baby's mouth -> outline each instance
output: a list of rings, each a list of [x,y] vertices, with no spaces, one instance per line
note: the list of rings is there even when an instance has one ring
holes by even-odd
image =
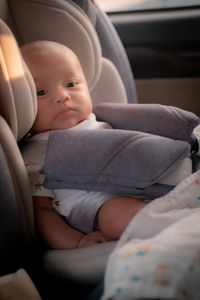
[[[60,111],[62,112],[59,112],[57,116],[63,118],[61,117],[65,117],[69,112],[73,110],[72,108],[66,107],[65,108]]]

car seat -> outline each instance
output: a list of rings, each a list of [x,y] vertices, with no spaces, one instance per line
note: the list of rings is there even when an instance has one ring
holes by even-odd
[[[62,0],[3,0],[0,4],[0,42],[1,46],[0,93],[0,157],[2,169],[0,174],[1,212],[0,224],[2,232],[1,237],[1,276],[14,271],[18,268],[23,267],[29,271],[38,284],[42,276],[53,279],[55,285],[56,279],[66,287],[66,282],[89,286],[94,286],[103,276],[107,260],[116,242],[106,243],[91,247],[72,250],[49,250],[38,240],[34,230],[34,223],[32,202],[28,178],[18,145],[23,137],[30,129],[35,118],[37,102],[34,83],[30,74],[22,59],[18,46],[29,41],[47,39],[64,43],[74,50],[82,63],[94,104],[101,102],[137,102],[134,83],[127,58],[119,39],[116,33],[106,17],[92,1],[78,1],[74,2]],[[93,23],[99,32],[100,40],[92,24]],[[101,40],[106,58],[102,56]],[[105,37],[103,31],[105,26],[107,32]],[[123,67],[128,67],[127,71],[122,71]],[[114,54],[111,53],[111,48],[115,49]],[[92,16],[92,23],[87,15]],[[129,80],[129,88],[124,87],[128,85]],[[47,283],[49,289],[51,284]],[[82,9],[77,4],[81,4]],[[112,57],[112,61],[108,58]]]

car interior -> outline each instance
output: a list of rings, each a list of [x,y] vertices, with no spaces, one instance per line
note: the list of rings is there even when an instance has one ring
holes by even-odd
[[[36,115],[36,105],[37,97],[32,77],[22,58],[19,47],[25,43],[36,40],[50,40],[59,42],[69,46],[78,55],[83,68],[94,105],[104,102],[128,104],[156,103],[175,106],[192,112],[200,116],[199,94],[200,90],[200,42],[198,30],[200,21],[200,7],[195,6],[175,9],[105,13],[94,0],[1,0],[0,5],[0,43],[1,47],[0,58],[0,159],[1,163],[0,182],[0,206],[1,210],[0,225],[1,229],[0,274],[0,299],[55,299],[72,298],[85,299],[103,282],[107,261],[117,242],[108,242],[90,247],[70,250],[60,250],[50,249],[38,239],[34,226],[34,216],[28,176],[20,151],[20,142],[30,129]],[[100,299],[96,296],[92,299]]]

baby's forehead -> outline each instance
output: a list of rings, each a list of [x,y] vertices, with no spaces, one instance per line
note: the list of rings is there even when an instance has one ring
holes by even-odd
[[[64,45],[56,42],[46,41],[38,41],[34,42],[31,42],[21,46],[21,48],[22,56],[26,58],[37,56],[51,55],[59,53],[62,53],[69,57],[73,57],[77,59],[78,60],[77,56],[75,54],[71,49]]]
[[[64,69],[70,73],[72,73],[81,76],[81,72],[84,75],[80,62],[78,58],[74,52],[69,48],[61,44],[52,42],[32,42],[21,47],[23,58],[28,65],[28,66],[34,74],[34,76],[38,75],[38,67],[41,72],[41,68],[47,69],[48,68]]]

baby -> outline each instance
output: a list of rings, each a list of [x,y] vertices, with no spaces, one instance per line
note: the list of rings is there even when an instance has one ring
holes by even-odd
[[[92,129],[111,128],[108,124],[96,121],[95,115],[92,112],[92,103],[83,71],[77,56],[70,49],[63,45],[55,42],[47,41],[37,41],[23,45],[21,48],[22,55],[33,77],[36,86],[38,103],[38,108],[35,121],[30,132],[31,136],[22,150],[22,152],[30,178],[33,199],[35,222],[37,232],[42,239],[48,246],[58,249],[70,249],[84,247],[110,240],[118,240],[132,218],[146,205],[145,202],[134,198],[121,195],[113,195],[109,193],[77,190],[49,190],[44,187],[43,183],[45,176],[42,172],[48,139],[49,131],[73,128],[85,128]]]

